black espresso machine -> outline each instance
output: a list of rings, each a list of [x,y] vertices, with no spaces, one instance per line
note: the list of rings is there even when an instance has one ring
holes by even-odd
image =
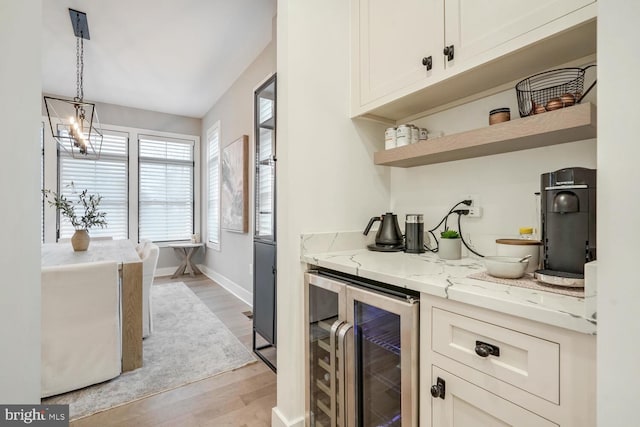
[[[584,287],[584,263],[596,260],[596,170],[577,167],[541,174],[541,211],[542,237],[544,254],[542,268],[534,273],[536,279],[545,283],[561,286]]]

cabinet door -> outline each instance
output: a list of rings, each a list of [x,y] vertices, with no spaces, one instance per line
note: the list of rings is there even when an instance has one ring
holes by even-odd
[[[276,248],[275,244],[266,243],[255,241],[254,246],[254,328],[269,344],[276,344],[276,314]]]
[[[442,58],[443,38],[442,0],[352,0],[353,27],[353,64],[358,70],[352,75],[355,107],[362,106],[386,95],[394,94],[411,85],[428,79],[432,74],[443,70]],[[421,61],[428,56],[432,57],[434,67],[429,72]]]
[[[347,291],[347,325],[352,325],[352,339],[348,339],[346,358],[348,426],[393,426],[414,427],[418,425],[418,397],[417,380],[418,358],[418,304],[414,301],[400,299],[364,289],[349,287]]]
[[[313,427],[345,427],[344,413],[345,407],[339,403],[344,401],[344,382],[342,378],[344,370],[339,369],[340,362],[344,362],[339,345],[338,332],[345,322],[346,318],[346,284],[338,281],[307,273],[305,277],[305,319],[306,367],[306,413],[308,417],[306,425]]]
[[[454,59],[445,63],[447,68],[458,66],[471,60],[475,57],[491,50],[594,2],[594,0],[493,0],[489,1],[467,0],[445,0],[445,46],[454,45]],[[501,55],[517,49],[537,40],[523,41],[498,52],[495,56]],[[483,62],[492,58],[482,58]]]
[[[436,384],[439,378],[444,381],[444,393],[443,397],[422,396],[432,401],[432,427],[461,427],[466,426],[497,427],[508,426],[531,427],[551,427],[557,425],[525,409],[499,397],[435,366],[432,366],[432,384]]]

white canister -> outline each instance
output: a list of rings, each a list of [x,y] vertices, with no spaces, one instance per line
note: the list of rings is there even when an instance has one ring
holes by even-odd
[[[396,146],[399,147],[404,146],[410,144],[411,140],[411,128],[407,125],[401,125],[397,127],[396,136]]]
[[[396,147],[396,129],[395,127],[391,127],[386,129],[385,134],[385,149],[391,149]]]
[[[419,128],[413,125],[409,125],[411,126],[411,139],[410,143],[413,144],[417,143],[419,140],[419,132],[420,134]]]
[[[497,255],[500,256],[523,257],[531,254],[526,272],[531,273],[539,269],[540,254],[542,242],[534,240],[524,239],[496,239]]]

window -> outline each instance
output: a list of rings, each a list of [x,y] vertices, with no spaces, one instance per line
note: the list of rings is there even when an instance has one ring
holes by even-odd
[[[207,140],[208,144],[207,153],[207,169],[208,173],[207,202],[207,242],[218,247],[220,240],[220,160],[219,151],[220,153],[220,132],[219,121],[214,126],[207,131]]]
[[[78,193],[86,189],[91,194],[99,194],[103,197],[99,208],[106,213],[107,228],[92,228],[90,232],[92,237],[101,236],[112,236],[117,239],[128,239],[128,133],[103,130],[104,136],[101,153],[100,160],[75,159],[63,150],[58,150],[59,168],[58,184],[59,192],[67,197],[72,201],[77,201]],[[59,238],[68,238],[73,235],[74,229],[70,223],[59,216]]]
[[[139,240],[148,239],[155,242],[164,241],[177,241],[190,239],[194,229],[194,141],[145,135],[139,135]]]
[[[40,168],[40,189],[43,190],[44,188],[44,123],[42,121],[40,131],[40,144],[41,156],[40,163],[41,161]],[[41,243],[44,243],[44,212],[45,200],[44,195],[41,190]]]

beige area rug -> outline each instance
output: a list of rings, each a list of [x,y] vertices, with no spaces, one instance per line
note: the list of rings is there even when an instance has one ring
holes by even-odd
[[[68,393],[44,399],[42,404],[70,404],[70,420],[77,419],[187,384],[244,366],[257,360],[249,351],[184,283],[180,282],[152,286],[152,295],[154,331],[143,343],[143,367],[123,374],[106,382]]]

